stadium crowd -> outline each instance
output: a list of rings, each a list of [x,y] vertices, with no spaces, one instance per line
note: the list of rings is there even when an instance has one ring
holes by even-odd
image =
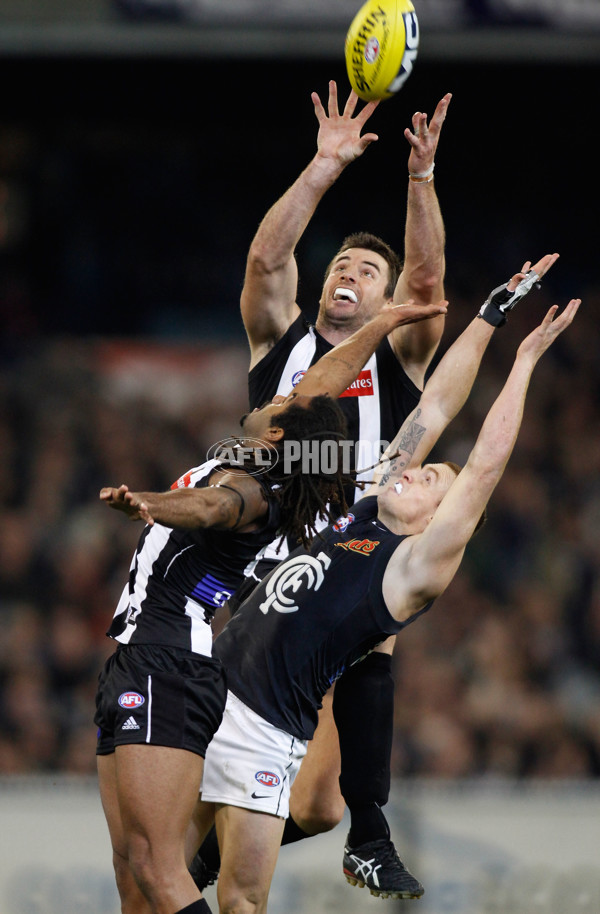
[[[0,773],[95,772],[94,697],[98,672],[114,644],[104,635],[125,580],[140,528],[99,502],[100,487],[123,483],[140,490],[165,490],[183,471],[202,462],[211,444],[234,431],[246,406],[247,350],[237,305],[247,247],[267,201],[276,199],[295,167],[313,155],[314,126],[304,67],[283,111],[257,129],[255,105],[212,105],[210,142],[198,110],[198,74],[175,68],[164,88],[165,70],[150,63],[116,67],[112,92],[93,69],[49,68],[44,60],[39,80],[11,80],[32,96],[7,93],[14,119],[0,125]],[[557,68],[526,70],[527,97],[536,99],[536,123],[545,125],[542,157],[539,130],[521,130],[518,143],[498,143],[498,124],[509,124],[524,93],[522,73],[502,68],[497,84],[479,63],[477,80],[456,67],[448,79],[433,68],[434,91],[412,82],[420,98],[437,98],[449,87],[456,94],[435,176],[448,229],[446,292],[450,305],[441,351],[461,331],[494,285],[506,280],[524,261],[558,249],[562,258],[541,291],[532,293],[491,341],[473,394],[441,444],[439,455],[462,463],[512,360],[517,343],[555,300],[584,299],[577,320],[536,369],[516,452],[490,507],[488,523],[470,545],[460,573],[430,613],[399,636],[395,650],[396,718],[393,770],[394,776],[596,778],[600,772],[600,365],[598,357],[595,233],[572,218],[573,196],[556,182],[565,170],[561,104],[582,131],[590,119],[572,108],[587,100]],[[316,287],[303,286],[303,304],[316,302],[328,257],[345,232],[365,227],[398,244],[398,212],[388,176],[397,172],[397,115],[404,126],[415,102],[409,92],[405,105],[378,111],[383,140],[373,152],[373,169],[356,165],[356,187],[368,186],[356,215],[356,197],[347,184],[325,205],[301,255],[315,261],[303,274],[316,276]],[[476,141],[462,141],[470,100],[479,75],[496,115],[473,123]],[[240,136],[247,137],[242,190],[230,177],[240,173]],[[489,156],[498,145],[502,167],[494,168]],[[100,113],[86,120],[90,94]],[[35,127],[21,127],[26,106]],[[144,324],[131,302],[142,302]]]
[[[211,443],[234,431],[245,406],[245,347],[178,346],[68,338],[18,345],[14,338],[0,362],[0,773],[95,772],[93,705],[98,670],[114,645],[104,634],[123,585],[140,528],[98,502],[100,486],[125,482],[134,488],[165,490],[186,469],[202,462]],[[399,636],[395,652],[396,720],[393,771],[394,776],[587,778],[600,775],[600,369],[594,345],[594,290],[576,290],[585,299],[578,321],[550,352],[534,380],[517,450],[490,509],[488,523],[469,546],[463,570],[426,618]],[[516,342],[550,302],[544,289],[534,293],[493,341],[468,404],[440,446],[440,455],[461,462],[514,354]],[[453,339],[474,310],[449,280],[447,297],[453,302],[444,341]],[[489,291],[482,276],[481,293]]]

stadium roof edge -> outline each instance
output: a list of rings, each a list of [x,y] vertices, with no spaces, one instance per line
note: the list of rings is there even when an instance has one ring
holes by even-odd
[[[45,23],[37,25],[7,24],[0,26],[0,55],[16,57],[68,57],[79,56],[131,58],[144,57],[223,58],[245,60],[291,59],[328,60],[341,58],[344,40],[338,28],[242,29],[159,23]],[[504,61],[525,62],[597,63],[600,59],[600,33],[524,28],[496,27],[422,33],[419,54],[420,61],[500,62]]]

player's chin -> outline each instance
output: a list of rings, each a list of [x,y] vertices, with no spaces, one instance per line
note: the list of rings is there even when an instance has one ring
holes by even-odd
[[[386,504],[386,505],[390,503],[390,495],[388,486],[384,486],[381,490],[377,495],[377,499],[378,505],[382,505]]]
[[[327,307],[326,312],[329,319],[342,322],[351,320],[362,313],[361,304],[348,301],[331,301]]]

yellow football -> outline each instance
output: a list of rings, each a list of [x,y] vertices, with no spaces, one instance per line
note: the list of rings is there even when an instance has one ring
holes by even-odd
[[[410,0],[367,0],[355,16],[347,32],[345,43],[346,68],[351,86],[360,98],[366,101],[389,98],[396,94],[410,75],[418,52],[419,28],[414,6]]]

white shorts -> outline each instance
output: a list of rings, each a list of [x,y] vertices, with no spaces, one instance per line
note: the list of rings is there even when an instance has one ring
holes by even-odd
[[[289,802],[290,790],[307,750],[307,741],[299,739],[275,727],[250,709],[229,691],[222,723],[210,742],[206,752],[201,790],[201,796],[204,801],[230,805],[287,818],[289,814]]]

